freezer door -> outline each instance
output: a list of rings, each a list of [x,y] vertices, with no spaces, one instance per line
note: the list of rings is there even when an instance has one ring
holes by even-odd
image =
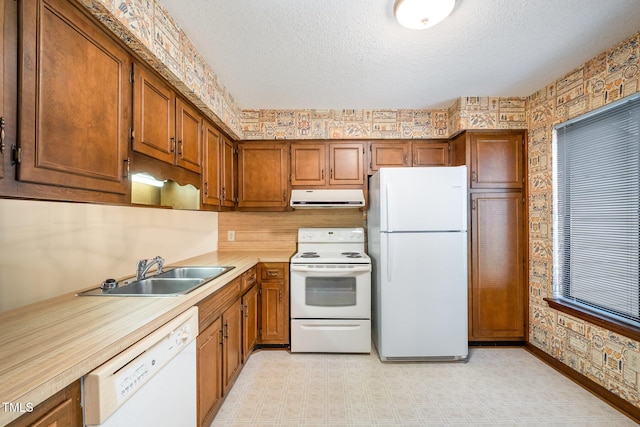
[[[380,230],[384,232],[411,231],[463,231],[467,229],[467,189],[466,166],[452,167],[396,168],[381,169],[379,178],[380,182]]]
[[[407,359],[455,359],[464,358],[468,355],[467,262],[467,232],[452,233],[386,233],[381,236],[380,277],[379,297],[374,298],[376,306],[377,347],[382,360]]]

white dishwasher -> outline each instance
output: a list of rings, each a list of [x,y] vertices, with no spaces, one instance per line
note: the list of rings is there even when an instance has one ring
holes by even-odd
[[[195,339],[198,333],[198,324],[197,307],[192,307],[84,377],[84,413],[86,426],[116,427],[155,427],[159,426],[196,427],[196,346]]]

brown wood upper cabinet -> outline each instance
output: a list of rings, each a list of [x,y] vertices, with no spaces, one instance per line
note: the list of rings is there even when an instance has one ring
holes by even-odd
[[[127,178],[128,135],[130,124],[130,111],[131,87],[129,80],[131,61],[129,54],[70,2],[58,0],[19,1],[19,26],[21,45],[19,61],[19,163],[16,178],[21,181],[125,195],[129,190]]]
[[[412,141],[412,166],[449,166],[449,143],[446,141],[428,141],[422,142]]]
[[[369,143],[369,174],[374,174],[380,167],[404,167],[411,166],[410,147],[410,142],[406,141],[390,142],[385,142],[377,141]]]
[[[426,140],[416,141],[398,140],[396,141],[373,141],[369,143],[369,174],[374,174],[380,167],[398,167],[421,166],[445,166],[449,165],[449,145],[448,141],[438,140]]]
[[[148,69],[134,62],[133,69],[134,82],[133,87],[133,116],[132,149],[167,163],[174,164],[197,173],[201,173],[202,153],[202,133],[203,119],[198,110],[180,98],[166,82]]]
[[[468,132],[471,159],[470,170],[470,188],[479,189],[493,189],[497,188],[508,189],[522,189],[524,182],[524,170],[523,161],[524,138],[522,132],[514,132],[478,133]]]
[[[202,181],[202,204],[208,205],[232,208],[235,204],[234,165],[234,144],[214,126],[210,122],[205,120],[203,130],[203,150]]]
[[[238,146],[238,208],[245,209],[283,210],[287,208],[289,195],[288,185],[289,167],[289,144],[282,142],[240,142]]]
[[[364,142],[348,142],[296,142],[291,144],[291,185],[306,187],[324,187],[338,185],[351,185],[360,186],[364,184]]]

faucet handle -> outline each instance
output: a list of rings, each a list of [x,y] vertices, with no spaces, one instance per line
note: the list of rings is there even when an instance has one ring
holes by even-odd
[[[163,272],[163,268],[165,260],[160,256],[156,256],[153,260],[157,262],[158,267],[157,268],[156,274],[159,274]]]

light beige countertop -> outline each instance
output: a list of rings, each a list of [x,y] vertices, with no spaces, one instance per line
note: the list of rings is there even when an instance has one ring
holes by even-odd
[[[293,254],[289,251],[216,251],[168,265],[173,266],[236,266],[232,270],[185,295],[168,297],[151,297],[75,296],[74,292],[6,312],[0,313],[0,403],[6,402],[36,405],[94,369],[231,281],[259,262],[288,262]],[[21,415],[17,412],[6,411],[0,405],[0,427]]]

